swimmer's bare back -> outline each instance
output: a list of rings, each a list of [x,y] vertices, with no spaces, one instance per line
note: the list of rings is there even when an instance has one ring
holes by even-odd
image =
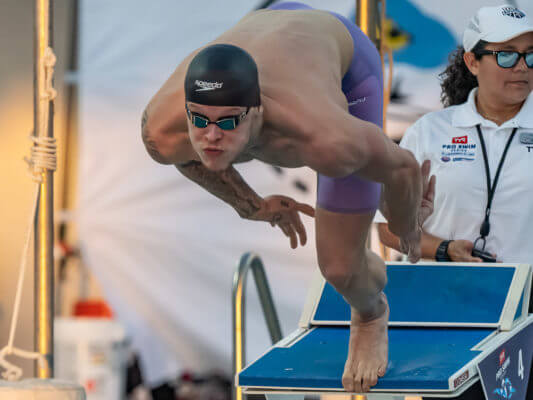
[[[257,63],[264,116],[263,130],[258,144],[241,158],[246,159],[257,159],[283,167],[313,166],[312,154],[316,154],[312,147],[318,145],[313,136],[312,130],[324,138],[336,129],[324,121],[331,119],[321,114],[334,107],[347,112],[347,102],[341,88],[341,80],[349,66],[353,52],[353,42],[349,33],[342,23],[330,13],[317,10],[279,11],[274,10],[263,10],[248,14],[231,29],[209,44],[220,43],[234,44],[249,52]],[[188,141],[184,89],[184,77],[190,61],[200,48],[184,60],[150,102],[146,112],[150,115],[151,131],[162,131],[179,135],[164,146],[157,148],[159,154],[151,154],[157,161],[167,164],[176,164],[199,159],[190,145],[183,146]],[[323,124],[323,130],[314,129]]]

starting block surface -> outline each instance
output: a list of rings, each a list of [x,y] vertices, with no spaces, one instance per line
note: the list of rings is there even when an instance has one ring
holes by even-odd
[[[453,397],[454,392],[465,389],[478,380],[477,364],[512,335],[533,324],[533,316],[527,317],[531,276],[529,265],[508,264],[502,265],[460,265],[448,263],[410,264],[388,264],[389,282],[385,291],[389,299],[391,314],[389,329],[389,363],[387,373],[370,392],[434,394]],[[285,392],[324,393],[343,390],[341,380],[348,349],[350,308],[344,300],[321,276],[317,275],[300,321],[300,328],[275,345],[260,358],[244,369],[238,376],[238,384],[249,393],[270,393]]]

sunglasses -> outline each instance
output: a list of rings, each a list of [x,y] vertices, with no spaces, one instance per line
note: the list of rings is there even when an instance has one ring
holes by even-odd
[[[485,50],[476,51],[476,54],[481,56],[484,55],[492,55],[496,56],[497,64],[502,68],[512,68],[517,65],[521,57],[523,57],[528,68],[533,68],[533,51],[522,53],[515,51],[503,51]]]
[[[203,115],[195,112],[190,111],[186,105],[187,114],[193,125],[198,128],[206,128],[209,124],[213,124],[217,125],[220,129],[225,130],[234,130],[244,119],[249,111],[249,108],[245,111],[238,115],[232,116],[226,116],[221,118],[216,121],[210,121],[210,119]]]

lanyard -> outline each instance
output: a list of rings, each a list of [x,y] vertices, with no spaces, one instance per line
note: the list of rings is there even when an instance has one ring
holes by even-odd
[[[486,238],[490,232],[490,226],[489,219],[491,210],[492,202],[502,167],[506,157],[508,150],[518,128],[514,128],[507,142],[499,163],[495,176],[493,184],[491,186],[490,177],[490,169],[488,161],[487,153],[485,144],[480,126],[480,124],[476,125],[476,126],[480,143],[481,143],[485,169],[488,195],[485,217],[480,229],[480,235],[474,243],[474,248],[478,240],[483,240],[482,250],[484,250],[486,242]]]

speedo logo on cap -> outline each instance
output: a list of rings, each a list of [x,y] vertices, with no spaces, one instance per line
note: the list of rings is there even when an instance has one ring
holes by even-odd
[[[222,82],[210,82],[198,80],[195,80],[195,85],[200,87],[196,89],[197,93],[199,91],[207,91],[214,90],[222,88],[223,84]]]
[[[519,19],[523,18],[526,16],[525,13],[518,9],[514,7],[503,7],[502,10],[502,15],[507,16],[508,16]]]

